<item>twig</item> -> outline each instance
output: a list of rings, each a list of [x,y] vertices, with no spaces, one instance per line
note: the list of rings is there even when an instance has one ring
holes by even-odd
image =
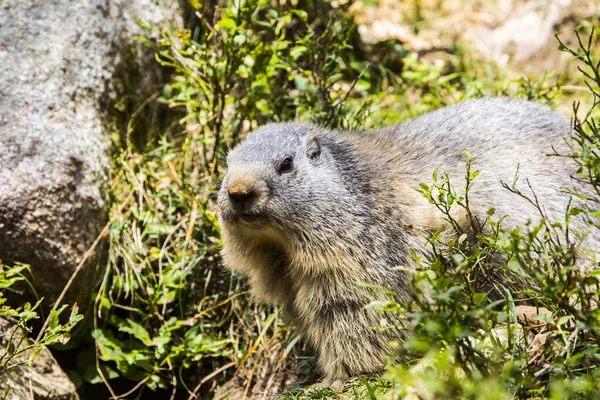
[[[46,319],[36,338],[36,342],[40,341],[50,321],[52,311],[57,310],[68,290],[74,281],[76,277],[85,264],[88,259],[92,254],[99,243],[105,237],[109,231],[111,221],[109,220],[90,248],[86,252],[84,256],[79,263],[53,306],[50,313]]]
[[[193,398],[197,398],[197,393],[202,385],[215,376],[225,370],[237,364],[236,363],[235,361],[229,363],[224,365],[203,378],[200,382],[195,388],[188,398],[188,400],[190,400]]]

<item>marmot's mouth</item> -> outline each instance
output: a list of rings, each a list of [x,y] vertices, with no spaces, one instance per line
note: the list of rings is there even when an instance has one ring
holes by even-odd
[[[246,223],[251,224],[256,224],[264,222],[266,219],[264,215],[263,214],[255,213],[241,213],[239,216],[240,220]]]

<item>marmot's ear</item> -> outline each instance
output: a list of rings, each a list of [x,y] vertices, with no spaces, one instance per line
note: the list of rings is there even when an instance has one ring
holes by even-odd
[[[314,163],[318,160],[321,153],[321,147],[320,140],[317,133],[311,131],[307,136],[307,147],[306,152],[308,158]]]

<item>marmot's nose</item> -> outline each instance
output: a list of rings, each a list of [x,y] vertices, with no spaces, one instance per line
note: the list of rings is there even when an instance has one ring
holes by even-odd
[[[239,207],[243,209],[247,209],[251,207],[254,202],[256,198],[256,192],[253,186],[238,182],[228,187],[228,194],[231,201],[234,205]]]

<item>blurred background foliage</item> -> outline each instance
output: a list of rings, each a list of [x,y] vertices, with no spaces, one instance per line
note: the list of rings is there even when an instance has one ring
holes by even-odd
[[[444,243],[439,237],[430,237],[434,257],[419,261],[423,268],[414,274],[415,290],[412,304],[385,303],[372,305],[410,318],[416,335],[405,344],[398,344],[398,358],[412,360],[390,367],[382,376],[356,378],[343,393],[305,388],[317,379],[310,352],[282,321],[282,310],[251,303],[245,283],[222,268],[219,257],[220,235],[215,216],[215,194],[223,173],[225,153],[251,130],[269,121],[309,120],[333,129],[365,129],[389,125],[468,98],[503,95],[546,103],[572,116],[573,101],[580,101],[571,139],[573,154],[567,155],[581,161],[581,179],[596,187],[600,165],[597,153],[600,80],[598,73],[598,9],[590,2],[580,2],[569,18],[573,25],[563,35],[564,45],[552,38],[551,55],[567,55],[566,61],[531,70],[487,53],[460,31],[484,16],[483,7],[503,9],[499,2],[423,0],[397,2],[306,0],[234,0],[202,3],[190,0],[185,30],[140,23],[148,33],[139,39],[172,77],[145,106],[156,104],[165,131],[144,131],[136,112],[125,130],[115,132],[114,178],[110,193],[109,262],[95,302],[93,320],[88,320],[82,335],[61,350],[77,356],[62,361],[84,398],[259,398],[280,392],[285,399],[354,398],[595,398],[599,395],[597,276],[574,277],[568,244],[553,239],[569,226],[567,221],[547,221],[512,232],[503,231],[500,216],[490,215],[478,235],[477,245],[469,247],[463,239]],[[478,271],[491,266],[491,253],[505,254],[507,279],[534,279],[538,287],[523,295],[501,290],[493,297],[475,285]],[[468,196],[468,188],[438,172],[420,191],[436,206],[461,207],[461,200],[449,205],[447,193],[460,200]],[[529,296],[544,313],[531,316],[536,322],[524,321],[517,310],[517,296]],[[466,166],[467,181],[477,185],[476,174]],[[585,200],[598,205],[600,196]]]

